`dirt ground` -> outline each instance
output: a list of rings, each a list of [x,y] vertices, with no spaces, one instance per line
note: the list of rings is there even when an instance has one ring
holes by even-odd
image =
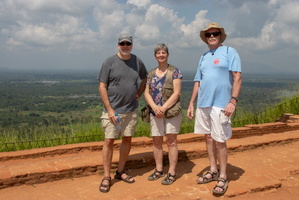
[[[115,195],[103,194],[98,191],[99,177],[97,176],[91,176],[89,177],[79,178],[72,180],[65,180],[49,183],[30,186],[22,186],[5,189],[0,192],[1,199],[5,200],[79,200],[83,199],[94,200],[98,199],[101,200],[119,199],[130,200],[136,199],[145,200],[150,200],[154,199],[165,200],[173,199],[180,200],[209,200],[220,199],[243,200],[299,200],[299,176],[296,176],[297,180],[288,180],[284,182],[281,188],[264,191],[233,197],[215,197],[211,194],[197,195],[198,197],[194,198],[191,196],[184,196],[180,194],[173,194],[170,196],[147,197],[135,198],[126,193],[122,198],[121,196],[121,192],[117,195],[120,198],[110,197]],[[142,182],[143,187],[148,187],[148,182]],[[142,191],[133,191],[136,193],[142,193]],[[177,183],[175,187],[181,187]],[[111,191],[109,192],[117,193],[117,191]],[[127,185],[123,185],[124,188]]]
[[[168,199],[185,200],[193,199],[200,200],[226,199],[239,200],[294,200],[299,199],[299,172],[296,171],[292,174],[286,173],[294,162],[299,159],[298,150],[299,142],[296,142],[288,144],[271,146],[266,148],[259,148],[242,152],[233,153],[229,156],[228,175],[230,180],[228,190],[225,196],[214,197],[211,191],[216,182],[212,182],[204,185],[198,185],[195,181],[199,173],[208,166],[208,162],[206,158],[196,159],[187,161],[179,162],[177,166],[178,178],[176,182],[169,186],[162,186],[159,180],[151,182],[147,180],[148,175],[152,172],[153,166],[137,169],[130,171],[137,181],[133,184],[129,184],[113,179],[113,184],[109,193],[101,193],[98,188],[103,175],[95,175],[72,179],[68,179],[41,184],[12,187],[0,190],[0,199],[7,200],[79,200],[83,199],[94,200],[98,199],[103,200],[123,199],[126,200],[148,200],[159,199],[164,200]],[[269,186],[266,181],[260,188],[253,191],[248,191],[252,188],[267,179],[269,179]],[[248,187],[247,193],[234,195],[236,191],[244,187]],[[167,171],[167,165],[164,170]]]

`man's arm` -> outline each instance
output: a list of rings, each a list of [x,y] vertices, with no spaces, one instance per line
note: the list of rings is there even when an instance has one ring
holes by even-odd
[[[143,79],[142,80],[140,83],[138,92],[136,98],[139,99],[142,95],[145,89],[147,78],[146,77]]]
[[[194,113],[194,103],[197,98],[198,95],[198,91],[200,86],[200,82],[198,81],[194,83],[193,91],[191,97],[188,108],[187,112],[187,116],[189,119],[193,119]]]
[[[234,97],[238,98],[241,89],[242,81],[242,76],[241,72],[231,72],[233,77],[232,97]],[[230,116],[233,114],[236,108],[237,104],[237,100],[235,99],[230,99],[230,101],[227,105],[225,109],[225,115]]]
[[[241,72],[232,72],[233,78],[234,82],[233,80],[232,96],[233,97],[238,97],[241,89],[242,81],[242,76]]]
[[[106,84],[103,82],[99,82],[99,92],[103,103],[105,107],[108,114],[108,116],[110,120],[113,124],[116,124],[117,122],[117,120],[115,116],[115,112],[111,105],[108,97],[107,84]]]

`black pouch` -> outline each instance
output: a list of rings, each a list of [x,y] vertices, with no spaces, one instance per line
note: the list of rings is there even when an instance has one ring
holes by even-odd
[[[145,107],[141,109],[141,115],[142,121],[147,122],[149,123],[150,121],[150,109],[151,109],[149,105],[145,106]]]

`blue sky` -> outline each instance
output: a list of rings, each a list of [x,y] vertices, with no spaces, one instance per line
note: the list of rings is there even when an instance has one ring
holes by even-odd
[[[297,58],[299,57],[299,2],[294,0],[224,0],[220,1],[210,0],[110,0],[0,0],[0,68],[17,69],[38,69],[95,70],[99,70],[104,59],[117,52],[117,38],[120,32],[127,31],[133,35],[134,41],[133,53],[139,56],[144,62],[149,70],[157,66],[153,53],[154,46],[159,43],[164,43],[168,45],[170,52],[169,63],[178,67],[184,72],[195,72],[200,56],[208,50],[207,46],[199,39],[199,32],[210,22],[215,21],[224,27],[228,36],[224,44],[233,47],[239,52],[242,62],[242,73],[265,74],[299,74]]]

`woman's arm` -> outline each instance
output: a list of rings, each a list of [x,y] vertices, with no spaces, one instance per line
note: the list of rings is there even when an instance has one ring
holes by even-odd
[[[162,107],[157,105],[156,105],[154,101],[150,92],[149,91],[149,85],[146,85],[144,95],[145,99],[147,103],[151,108],[155,114],[157,118],[158,117],[162,117],[163,115],[163,114],[160,108]]]

